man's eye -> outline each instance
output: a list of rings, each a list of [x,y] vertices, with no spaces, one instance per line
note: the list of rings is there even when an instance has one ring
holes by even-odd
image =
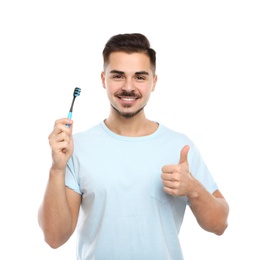
[[[137,76],[136,79],[139,80],[145,80],[145,77],[141,76]]]
[[[121,79],[123,77],[120,75],[114,75],[113,78],[117,79]]]

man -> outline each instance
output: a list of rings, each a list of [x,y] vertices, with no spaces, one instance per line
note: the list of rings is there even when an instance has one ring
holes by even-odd
[[[158,123],[147,119],[144,110],[157,82],[156,69],[156,53],[150,46],[148,39],[143,34],[119,34],[110,38],[103,51],[104,70],[101,74],[102,84],[106,91],[110,104],[110,112],[108,117],[97,125],[86,131],[72,135],[73,121],[65,118],[57,120],[49,137],[49,142],[52,149],[52,163],[44,199],[39,211],[39,224],[43,231],[45,240],[54,249],[66,243],[76,229],[77,235],[77,259],[151,260],[184,259],[178,236],[187,204],[190,207],[200,226],[205,230],[219,235],[223,234],[227,226],[229,207],[193,142],[185,135],[174,131]]]

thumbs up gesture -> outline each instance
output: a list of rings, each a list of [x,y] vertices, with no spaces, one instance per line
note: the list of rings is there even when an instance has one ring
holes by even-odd
[[[164,189],[165,192],[173,196],[187,196],[191,192],[193,180],[194,179],[189,170],[188,155],[188,154],[190,147],[186,144],[182,149],[180,155],[180,159],[178,163],[179,164],[167,165],[163,166],[162,168],[162,172],[161,176]]]

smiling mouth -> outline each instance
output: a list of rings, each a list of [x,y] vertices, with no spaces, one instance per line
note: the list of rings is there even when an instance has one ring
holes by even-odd
[[[134,93],[134,91],[130,92],[129,92],[125,90],[121,91],[120,92],[115,94],[116,97],[125,102],[132,102],[142,97],[141,96],[141,95]]]
[[[137,97],[119,97],[121,100],[126,101],[133,101],[137,99]]]

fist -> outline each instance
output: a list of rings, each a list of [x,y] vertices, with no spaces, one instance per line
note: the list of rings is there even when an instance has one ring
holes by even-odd
[[[161,176],[164,189],[165,192],[173,196],[187,196],[190,191],[192,184],[193,177],[192,176],[189,170],[188,155],[188,154],[190,147],[187,145],[182,148],[180,155],[180,159],[178,163],[179,164],[167,165],[163,166],[162,168],[162,172]]]

